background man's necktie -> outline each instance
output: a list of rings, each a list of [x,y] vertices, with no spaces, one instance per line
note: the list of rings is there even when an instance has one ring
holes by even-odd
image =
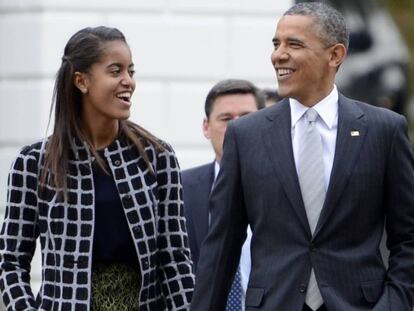
[[[240,266],[239,266],[236,273],[228,296],[226,308],[226,311],[242,311],[242,290],[241,279]],[[212,185],[212,189],[214,188],[216,181],[216,177]],[[209,212],[209,226],[210,224],[210,218],[211,214]]]
[[[231,290],[228,296],[226,311],[241,311],[242,309],[242,289],[241,280],[240,267],[238,267],[237,271],[234,278],[232,285]]]
[[[298,176],[303,200],[309,224],[312,234],[314,233],[325,198],[326,192],[324,173],[323,154],[321,137],[316,127],[316,119],[318,115],[317,111],[310,107],[305,114],[306,125],[302,127],[300,139],[299,156],[299,163]],[[307,305],[314,310],[321,306],[323,302],[315,277],[314,270],[312,269],[305,300]]]

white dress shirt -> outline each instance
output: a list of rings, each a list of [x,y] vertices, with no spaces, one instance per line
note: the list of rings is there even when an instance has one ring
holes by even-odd
[[[330,94],[312,107],[318,112],[319,116],[316,120],[316,127],[321,136],[323,152],[323,158],[326,190],[328,187],[334,158],[336,143],[338,119],[338,92],[335,85]],[[299,135],[295,135],[296,131],[299,127],[306,126],[304,114],[309,107],[303,105],[295,99],[290,98],[292,133],[292,141],[295,164],[297,171],[300,166],[299,155]]]
[[[240,266],[241,279],[242,291],[242,309],[245,310],[245,300],[248,281],[251,269],[251,256],[250,247],[252,234],[250,226],[248,226],[247,231],[247,236],[242,248],[239,266]],[[220,167],[217,161],[215,162],[214,181],[217,177],[219,172]]]

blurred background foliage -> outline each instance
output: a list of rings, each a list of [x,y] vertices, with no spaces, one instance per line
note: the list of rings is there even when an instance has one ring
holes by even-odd
[[[411,57],[410,71],[411,83],[411,96],[413,96],[414,86],[414,0],[384,0],[385,4],[389,9],[405,40],[409,49]],[[412,120],[412,116],[411,114],[411,122]],[[389,52],[392,53],[392,50]],[[413,105],[413,102],[410,103]]]

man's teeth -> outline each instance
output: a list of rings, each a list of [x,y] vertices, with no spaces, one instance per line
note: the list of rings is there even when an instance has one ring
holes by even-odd
[[[282,76],[285,75],[291,74],[293,71],[292,69],[286,69],[282,68],[284,69],[278,69],[278,74]]]

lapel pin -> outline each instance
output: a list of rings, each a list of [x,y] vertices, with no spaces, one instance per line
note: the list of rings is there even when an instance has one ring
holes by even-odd
[[[352,137],[356,137],[360,135],[360,132],[355,130],[356,131],[351,131],[350,134]]]

